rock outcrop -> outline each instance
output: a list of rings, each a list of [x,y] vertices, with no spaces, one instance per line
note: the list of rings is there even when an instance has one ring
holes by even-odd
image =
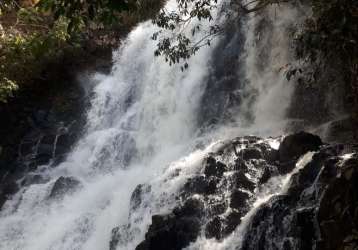
[[[357,153],[347,154],[358,149],[348,148],[343,145],[325,145],[314,154],[311,161],[301,170],[292,176],[291,183],[286,193],[275,197],[261,207],[253,218],[246,236],[242,249],[318,249],[322,250],[345,249],[357,249],[356,233],[358,228],[357,219],[357,209],[358,157]]]
[[[311,151],[317,151],[322,144],[323,144],[320,138],[317,136],[308,133],[302,132],[286,136],[281,143],[279,149],[279,158],[280,162],[292,161],[296,160],[306,152]]]
[[[80,181],[79,181],[73,177],[64,177],[62,176],[56,180],[53,186],[49,195],[49,198],[52,199],[58,199],[63,197],[66,193],[70,193],[74,191],[79,188],[81,184]]]
[[[275,183],[273,177],[284,179],[286,175],[294,171],[286,190],[272,197],[268,202],[261,206],[251,219],[241,249],[315,249],[355,249],[357,240],[357,211],[358,155],[354,153],[358,149],[344,145],[324,145],[319,137],[305,132],[301,132],[284,137],[278,150],[270,147],[272,139],[264,139],[256,137],[241,137],[225,143],[218,151],[210,153],[204,161],[200,172],[188,179],[177,198],[179,204],[168,214],[159,214],[153,215],[151,224],[142,242],[137,246],[137,250],[183,249],[193,243],[201,235],[218,240],[222,240],[233,232],[241,223],[242,218],[252,209],[258,194]],[[142,185],[137,187],[132,196],[134,210],[141,205],[140,195],[143,191],[150,192],[150,188]],[[111,249],[115,249],[121,242],[125,230],[113,230],[117,233],[112,234]],[[298,161],[308,152],[312,152],[312,159],[300,167]],[[347,246],[354,248],[343,248]]]

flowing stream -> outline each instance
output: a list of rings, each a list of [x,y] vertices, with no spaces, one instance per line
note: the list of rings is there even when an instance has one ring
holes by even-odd
[[[298,22],[298,13],[285,5],[270,8],[259,16],[248,16],[228,27],[225,34],[214,41],[210,47],[203,47],[189,62],[189,68],[182,72],[179,65],[170,66],[161,58],[154,57],[155,43],[149,38],[158,29],[149,21],[141,24],[133,30],[118,50],[113,53],[114,67],[109,75],[94,74],[91,81],[94,86],[91,106],[88,111],[86,131],[65,161],[55,167],[40,166],[35,174],[40,175],[43,181],[23,188],[10,200],[6,202],[0,214],[0,250],[63,250],[78,249],[95,250],[108,249],[112,229],[118,225],[130,223],[132,233],[118,249],[133,250],[143,239],[153,214],[169,211],[176,204],[175,195],[189,176],[199,168],[203,158],[224,140],[239,135],[253,134],[266,136],[282,134],[286,124],[285,115],[293,89],[283,75],[283,68],[292,60],[288,36],[289,29]],[[137,184],[147,183],[151,185],[151,192],[146,198],[146,205],[131,215],[130,198]],[[67,177],[79,185],[59,197],[51,197],[55,182],[61,177]],[[219,6],[214,17],[214,22],[226,25],[225,16]],[[167,9],[175,8],[175,0],[167,2]],[[198,249],[208,249],[203,242],[197,242]],[[276,185],[266,196],[279,192]],[[226,249],[225,244],[218,244],[214,249]],[[200,37],[209,24],[204,22]],[[179,168],[181,175],[176,175]]]

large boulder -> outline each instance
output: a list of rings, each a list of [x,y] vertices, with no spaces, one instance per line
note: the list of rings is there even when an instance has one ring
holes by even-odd
[[[18,184],[17,186],[16,182],[10,182],[8,183],[0,184],[0,209],[4,204],[11,196],[12,195],[18,191],[19,189]]]
[[[145,236],[145,240],[136,247],[136,250],[181,250],[188,246],[191,242],[195,241],[199,234],[203,208],[203,204],[200,200],[194,199],[189,199],[182,207],[174,209],[173,213],[165,215],[154,215],[152,218],[152,222]]]
[[[227,170],[226,165],[221,162],[216,160],[214,157],[210,156],[211,157],[208,157],[206,161],[206,165],[204,171],[205,176],[208,177],[214,176],[219,178],[222,177],[223,173]]]
[[[205,176],[200,175],[189,179],[185,185],[184,186],[184,192],[187,193],[197,194],[208,195],[213,194],[216,192],[217,188],[217,184],[218,180],[214,177],[210,178],[206,178]]]
[[[295,160],[304,154],[310,151],[317,151],[322,144],[323,144],[319,136],[304,132],[300,132],[295,134],[289,135],[285,137],[280,145],[279,150],[279,159],[281,162],[285,162]]]
[[[206,238],[216,238],[218,241],[222,236],[222,219],[219,217],[217,216],[208,222],[205,228],[205,234]]]
[[[260,149],[258,148],[247,148],[242,150],[241,149],[240,153],[242,157],[244,160],[257,159],[262,159],[263,157],[263,155]]]
[[[356,156],[346,160],[342,164],[337,163],[336,166],[340,172],[337,174],[338,178],[329,178],[330,182],[322,197],[318,211],[318,221],[322,238],[321,243],[318,249],[322,250],[326,249],[330,250],[337,249],[358,249],[358,191],[358,157]]]
[[[256,186],[254,182],[248,179],[248,178],[243,171],[238,171],[233,173],[230,179],[232,182],[232,188],[236,188],[245,189],[247,190],[254,191],[254,190]]]
[[[256,211],[252,215],[249,228],[244,236],[242,249],[294,249],[341,250],[340,246],[346,246],[350,249],[357,249],[358,213],[357,177],[358,155],[346,155],[353,148],[341,145],[322,145],[320,138],[308,133],[301,132],[286,137],[278,150],[272,149],[267,140],[254,137],[241,137],[225,143],[217,151],[212,153],[203,161],[202,168],[189,177],[176,198],[179,203],[168,214],[154,215],[144,241],[137,246],[136,250],[168,250],[185,249],[200,236],[221,241],[236,230],[253,207]],[[286,179],[286,174],[292,174],[281,195],[274,195],[266,202],[258,207],[254,207],[259,194],[266,193],[272,188],[271,192],[279,192],[275,185],[271,185],[270,181],[274,180],[278,184]],[[127,236],[128,227],[114,229],[115,238],[112,245],[123,246],[133,238]],[[292,173],[300,156],[309,151],[316,151],[309,162],[299,170]],[[143,186],[137,188],[132,196],[132,210],[140,203]]]
[[[274,196],[259,208],[252,218],[251,225],[243,241],[243,249],[302,249],[335,250],[358,249],[358,197],[357,193],[358,187],[358,154],[346,154],[353,151],[351,147],[341,147],[341,145],[326,145],[317,150],[310,162],[297,172],[292,175],[289,185],[284,195]],[[282,245],[277,248],[277,241]]]
[[[278,175],[279,173],[279,172],[276,166],[268,165],[264,165],[262,173],[259,178],[259,183],[257,184],[261,185],[266,183],[274,176]]]
[[[230,200],[230,207],[236,209],[242,209],[247,207],[247,202],[250,197],[251,196],[247,193],[243,191],[239,190],[235,190],[231,193]]]
[[[67,193],[71,193],[75,191],[79,187],[81,183],[76,178],[72,177],[66,177],[60,176],[55,182],[52,188],[50,193],[49,198],[54,199],[52,198],[58,199],[56,198],[61,198]]]
[[[210,153],[204,160],[202,164],[202,169],[188,178],[177,198],[185,205],[176,207],[167,215],[155,215],[143,242],[138,246],[136,250],[167,249],[183,249],[195,240],[202,233],[208,238],[213,238],[221,240],[233,232],[241,222],[241,218],[247,214],[254,201],[253,196],[260,184],[259,180],[265,181],[277,173],[277,167],[273,165],[277,160],[277,151],[271,148],[267,140],[255,136],[239,137],[231,141],[227,141],[214,152]],[[266,168],[270,172],[268,177],[260,178]],[[139,197],[140,189],[136,189],[132,197]],[[122,230],[119,237],[114,237],[117,241],[124,237]]]

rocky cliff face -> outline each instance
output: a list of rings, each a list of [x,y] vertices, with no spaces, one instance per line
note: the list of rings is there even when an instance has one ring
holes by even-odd
[[[84,124],[84,113],[85,101],[84,93],[80,86],[75,84],[69,84],[63,87],[67,90],[57,87],[58,92],[44,95],[36,91],[24,92],[15,100],[6,105],[0,106],[0,113],[1,117],[8,117],[0,125],[1,144],[0,159],[0,208],[6,200],[22,186],[42,182],[42,177],[30,174],[35,170],[42,165],[50,164],[55,166],[64,159],[77,139]]]
[[[346,148],[342,145],[324,145],[312,156],[312,160],[301,170],[293,175],[291,182],[286,193],[275,197],[261,207],[253,218],[245,238],[243,249],[354,249],[358,247],[356,239],[357,219],[357,194],[356,190],[358,178],[357,171],[357,155],[351,155],[352,148]]]
[[[356,127],[358,126],[357,117],[357,64],[356,60],[357,54],[356,38],[357,30],[357,16],[352,10],[357,8],[357,1],[321,1],[299,1],[307,7],[308,14],[303,25],[296,26],[295,34],[292,43],[298,63],[291,65],[292,70],[288,70],[287,79],[290,83],[295,85],[295,89],[291,99],[291,104],[286,116],[295,120],[293,129],[309,129],[323,136],[326,141],[343,142],[352,142],[357,141],[358,136]],[[296,8],[301,5],[297,2]]]
[[[168,214],[160,214],[152,216],[152,222],[145,236],[145,240],[137,246],[136,250],[158,250],[183,249],[196,241],[200,237],[222,241],[240,227],[245,219],[246,229],[240,249],[357,249],[357,209],[358,157],[356,153],[358,145],[349,145],[337,144],[333,145],[323,144],[319,137],[303,132],[285,137],[277,149],[274,145],[281,139],[264,139],[252,136],[242,137],[229,141],[217,151],[210,154],[203,163],[202,168],[198,173],[189,178],[178,196],[177,206]],[[128,233],[129,225],[122,225],[113,229],[110,250],[119,246],[123,247],[130,232]],[[143,194],[150,192],[150,186],[139,185],[132,195],[132,210],[136,210],[141,204]],[[270,198],[260,206],[255,207],[258,200],[263,194]],[[258,210],[252,215],[248,215],[253,209]]]
[[[0,208],[6,200],[22,186],[37,183],[42,180],[37,176],[32,176],[32,172],[42,165],[49,164],[56,165],[62,161],[80,136],[86,122],[86,109],[89,105],[88,94],[85,90],[91,88],[90,83],[83,87],[77,78],[78,70],[103,72],[107,72],[111,65],[111,49],[105,50],[89,51],[84,55],[75,55],[79,58],[67,56],[61,61],[48,65],[46,71],[42,75],[42,79],[34,79],[34,82],[23,88],[8,103],[0,105],[0,115],[2,119],[0,126]]]

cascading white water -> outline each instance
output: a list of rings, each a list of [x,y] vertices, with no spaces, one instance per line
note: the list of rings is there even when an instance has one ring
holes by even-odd
[[[212,54],[220,40],[206,48],[202,48],[197,55],[191,58],[189,70],[182,72],[178,66],[170,66],[161,59],[154,57],[155,42],[150,40],[150,36],[156,31],[156,27],[150,22],[143,23],[133,30],[119,50],[114,53],[114,66],[110,75],[97,75],[92,79],[95,83],[94,92],[91,108],[88,113],[88,129],[66,160],[56,168],[41,166],[35,174],[40,174],[48,181],[22,188],[11,200],[7,201],[0,215],[0,249],[43,250],[51,249],[56,250],[82,249],[91,250],[108,249],[112,228],[118,225],[130,224],[131,235],[120,249],[133,249],[143,239],[152,214],[166,212],[176,203],[173,196],[188,177],[199,168],[202,158],[220,142],[212,143],[216,138],[224,139],[233,135],[248,133],[273,133],[282,129],[281,124],[291,91],[290,87],[284,85],[281,74],[272,71],[275,67],[284,66],[289,58],[288,54],[280,52],[287,50],[287,40],[280,34],[281,28],[293,22],[294,16],[287,18],[288,12],[283,17],[279,16],[271,20],[274,24],[272,45],[273,49],[267,61],[274,64],[264,70],[258,70],[257,37],[255,30],[255,17],[249,21],[247,31],[245,70],[249,83],[246,92],[256,92],[253,108],[244,100],[243,107],[253,113],[256,122],[248,128],[220,126],[209,134],[198,134],[197,120],[201,98],[205,91],[207,79],[215,65]],[[48,198],[57,179],[62,176],[70,176],[80,181],[80,188],[58,199]],[[148,204],[129,217],[131,192],[141,183],[150,183],[152,188],[150,194],[144,203]],[[207,145],[204,149],[194,149],[199,140]],[[175,0],[170,0],[166,8],[175,8]],[[220,23],[222,18],[218,15],[215,20]],[[238,113],[237,118],[239,125],[242,118]]]
[[[257,189],[255,195],[255,200],[250,210],[242,219],[241,223],[229,237],[222,241],[217,241],[214,239],[209,240],[204,237],[199,237],[197,241],[189,246],[188,249],[193,250],[205,249],[206,250],[234,250],[242,248],[242,244],[244,240],[245,234],[250,226],[251,220],[260,207],[262,205],[269,201],[273,196],[281,195],[286,193],[290,183],[291,177],[304,167],[312,160],[313,152],[309,152],[300,158],[292,172],[286,175],[274,177],[269,180],[261,189]]]

